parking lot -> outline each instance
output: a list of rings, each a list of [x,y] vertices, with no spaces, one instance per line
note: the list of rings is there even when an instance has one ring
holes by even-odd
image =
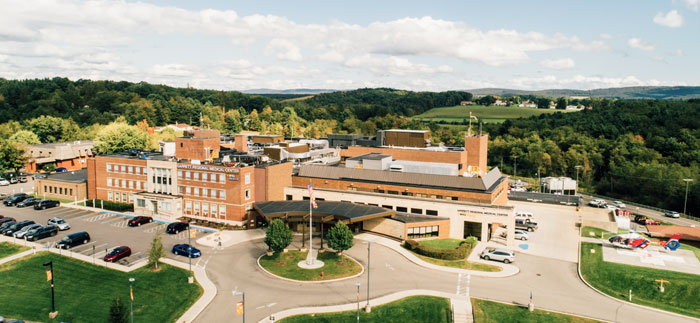
[[[91,238],[90,242],[64,251],[68,253],[80,253],[87,256],[93,256],[97,259],[101,259],[110,250],[116,247],[124,245],[130,247],[133,254],[119,262],[130,266],[138,263],[147,261],[150,245],[156,233],[162,233],[162,239],[166,257],[177,259],[181,261],[187,261],[187,257],[174,255],[171,251],[174,244],[188,243],[188,234],[186,230],[176,234],[164,234],[168,223],[154,222],[135,227],[127,227],[127,221],[131,218],[111,213],[102,213],[65,207],[59,207],[42,210],[35,210],[31,207],[24,208],[8,207],[1,205],[0,210],[0,215],[14,218],[18,220],[32,220],[44,226],[51,217],[59,217],[68,222],[71,228],[65,231],[60,231],[56,236],[34,241],[47,247],[52,246],[58,241],[69,234],[82,231],[88,232]],[[191,241],[195,245],[195,240],[208,233],[196,228],[196,238]],[[208,248],[197,246],[206,257]],[[199,258],[193,261],[193,265],[203,259]],[[18,238],[18,243],[23,243]]]

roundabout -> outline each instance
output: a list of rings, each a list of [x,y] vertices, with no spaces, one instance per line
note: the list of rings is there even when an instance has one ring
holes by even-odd
[[[362,275],[366,269],[358,261],[346,255],[338,255],[333,252],[320,252],[311,266],[307,264],[307,260],[308,251],[291,250],[286,252],[276,253],[271,256],[264,254],[259,257],[257,261],[258,266],[266,273],[276,278],[288,281],[307,283],[317,283],[332,282],[349,279]]]

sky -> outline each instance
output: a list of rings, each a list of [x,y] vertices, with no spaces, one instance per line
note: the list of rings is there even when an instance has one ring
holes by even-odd
[[[387,87],[419,91],[461,90],[494,87],[532,90],[557,88],[588,89],[629,86],[700,85],[700,0],[474,1],[327,1],[210,1],[206,0],[144,1],[0,0],[0,78],[12,79],[66,77],[76,79],[143,81],[180,87],[223,90],[276,89],[351,89],[367,87]]]

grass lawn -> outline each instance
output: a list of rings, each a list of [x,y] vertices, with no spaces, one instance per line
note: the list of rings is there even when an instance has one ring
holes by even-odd
[[[468,252],[466,258],[463,260],[446,260],[438,259],[421,255],[411,250],[408,250],[422,260],[435,265],[448,267],[489,272],[495,272],[503,270],[500,267],[486,264],[476,263],[470,262],[466,260],[471,252],[471,251]],[[419,244],[433,248],[446,250],[453,249],[457,249],[457,248],[462,240],[456,239],[433,239],[431,240],[424,240],[418,241]]]
[[[286,253],[277,253],[271,256],[266,255],[260,258],[260,265],[268,271],[279,276],[290,279],[306,281],[315,281],[335,279],[354,275],[359,273],[363,270],[359,264],[345,256],[339,256],[333,252],[327,252],[319,253],[318,259],[324,262],[324,266],[317,269],[306,269],[300,268],[297,264],[301,261],[305,260],[308,252],[303,252],[296,250],[291,250]],[[321,272],[325,274],[321,279]]]
[[[635,303],[695,317],[700,317],[700,300],[697,296],[700,292],[700,275],[696,275],[607,262],[602,260],[602,248],[600,244],[590,243],[582,243],[581,250],[581,272],[586,281],[602,292],[619,299],[627,300],[628,290],[632,289],[633,297],[632,301]],[[665,292],[661,293],[658,289],[659,283],[654,281],[662,278],[671,282],[667,285],[665,283]],[[590,253],[591,249],[595,249],[595,253]]]
[[[361,308],[360,313],[360,322],[383,322],[422,323],[426,322],[437,323],[447,323],[451,322],[451,316],[450,301],[444,298],[429,296],[412,296],[379,306],[373,306],[371,313],[366,313]],[[311,315],[301,315],[289,317],[279,321],[285,323],[320,322],[356,322],[357,311],[349,311],[345,312],[327,313]],[[364,302],[359,305],[363,306]]]
[[[419,115],[413,116],[412,119],[431,121],[431,120],[438,121],[442,120],[450,122],[455,121],[459,122],[469,118],[470,111],[481,120],[485,122],[502,122],[507,119],[524,118],[545,114],[560,112],[568,113],[572,111],[546,109],[524,108],[513,106],[509,107],[473,105],[471,106],[460,106],[433,108]]]
[[[601,229],[593,227],[586,226],[581,229],[581,236],[583,237],[598,238],[604,239],[609,238],[612,234],[611,232]],[[594,235],[591,235],[590,232],[594,232]]]
[[[130,273],[125,273],[62,256],[45,252],[41,252],[0,266],[0,309],[2,316],[34,321],[49,322],[69,321],[74,322],[108,322],[110,304],[115,297],[120,297],[128,307],[129,301],[129,277],[135,278],[134,287],[134,322],[173,322],[187,310],[202,294],[202,288],[197,284],[187,284],[188,271],[163,264],[160,271],[152,272],[144,268],[138,269]],[[46,267],[41,265],[49,260],[53,261],[55,289],[55,302],[59,315],[53,320],[48,317],[51,307],[50,285],[46,280]]]
[[[433,239],[429,240],[422,240],[418,241],[419,244],[425,246],[436,249],[447,250],[453,250],[458,248],[460,243],[464,240],[454,239]]]
[[[0,259],[7,257],[12,255],[30,249],[27,247],[7,242],[0,242]]]
[[[544,323],[555,322],[586,323],[600,322],[595,320],[535,309],[531,314],[527,308],[518,306],[476,299],[472,298],[471,301],[473,309],[474,321],[476,323],[524,322],[540,322]]]

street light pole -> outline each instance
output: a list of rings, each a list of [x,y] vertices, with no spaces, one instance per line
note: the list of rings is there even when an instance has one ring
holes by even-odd
[[[357,291],[357,322],[359,323],[360,309],[360,282],[358,282],[356,283]]]
[[[51,313],[55,313],[56,311],[55,307],[54,284],[53,265],[52,261],[49,261],[45,263],[44,262],[43,266],[48,266],[50,267],[50,271],[51,301],[51,306],[52,310]]]
[[[191,261],[192,263],[192,245],[191,240],[192,236],[191,227],[191,221],[188,221],[187,226],[188,224],[188,233],[187,231],[188,239],[188,254],[189,268],[189,272],[188,283],[191,283],[190,284],[194,282]]]
[[[245,323],[245,302],[245,292],[241,291],[234,291],[233,294],[235,296],[242,296],[243,316],[242,314],[242,323]]]
[[[684,179],[682,180],[686,182],[686,189],[684,205],[683,214],[686,215],[686,212],[688,192],[689,183],[693,181],[693,179]]]
[[[134,322],[133,313],[133,292],[132,283],[136,280],[133,278],[129,278],[130,288],[130,296],[131,306],[131,310],[130,314],[131,322],[132,323]]]
[[[370,273],[371,255],[370,251],[372,242],[370,241],[363,241],[362,244],[367,244],[368,248],[368,253],[367,274],[367,303],[365,309],[366,312],[369,313],[371,312],[370,297]]]

